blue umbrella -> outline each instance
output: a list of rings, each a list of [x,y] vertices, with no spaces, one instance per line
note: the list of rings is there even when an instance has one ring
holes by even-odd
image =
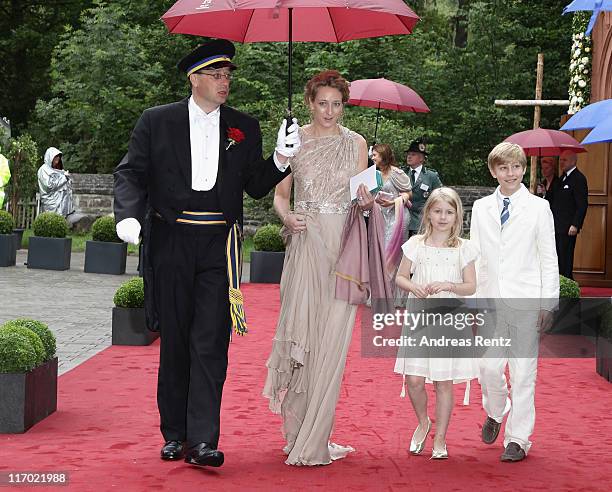
[[[612,142],[612,114],[605,119],[599,122],[589,134],[582,142],[582,144],[592,144],[606,142]]]
[[[586,106],[571,117],[561,128],[561,130],[568,131],[583,129],[594,128],[603,120],[612,114],[612,99],[606,99]]]
[[[563,9],[563,15],[569,12],[582,11],[593,11],[589,24],[585,33],[586,37],[590,35],[598,16],[601,11],[612,11],[612,0],[574,0]]]

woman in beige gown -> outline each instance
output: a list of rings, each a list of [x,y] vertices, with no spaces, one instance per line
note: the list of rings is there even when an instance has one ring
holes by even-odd
[[[287,458],[286,463],[292,465],[324,465],[353,451],[349,446],[341,446],[330,442],[335,412],[357,307],[335,298],[335,267],[338,257],[343,226],[351,204],[349,179],[367,167],[367,144],[362,136],[337,124],[349,95],[347,82],[335,71],[325,71],[312,78],[305,87],[305,98],[312,115],[311,123],[300,129],[301,149],[290,161],[292,174],[277,186],[274,201],[275,210],[283,221],[287,242],[284,267],[280,285],[281,309],[270,356],[267,362],[268,372],[263,393],[270,401],[270,410],[282,415]],[[373,197],[362,185],[358,191],[361,207],[366,211],[373,206]],[[294,183],[294,210],[290,211],[290,195]]]

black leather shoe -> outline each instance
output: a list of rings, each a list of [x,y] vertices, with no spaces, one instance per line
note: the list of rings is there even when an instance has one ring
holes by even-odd
[[[161,450],[160,456],[162,460],[180,460],[183,456],[183,444],[179,441],[174,440],[170,440],[165,443]]]
[[[525,451],[521,448],[519,444],[515,442],[509,442],[504,452],[501,456],[501,461],[506,462],[515,462],[523,460],[526,456]]]
[[[502,424],[497,422],[493,419],[488,416],[483,425],[482,430],[482,441],[487,444],[491,444],[495,442],[499,434],[500,430]]]
[[[198,443],[187,450],[185,458],[186,463],[199,466],[205,466],[220,467],[224,462],[224,455],[221,451],[214,449],[207,443]]]

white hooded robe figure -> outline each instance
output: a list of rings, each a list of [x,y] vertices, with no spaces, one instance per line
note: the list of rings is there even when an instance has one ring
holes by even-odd
[[[62,153],[56,147],[51,147],[46,150],[44,158],[44,164],[38,169],[38,181],[41,198],[41,212],[54,212],[60,214],[65,217],[74,212],[72,193],[72,185],[70,176],[68,171],[63,170],[61,164],[59,169],[55,169],[53,166],[54,159],[59,156],[60,162]]]

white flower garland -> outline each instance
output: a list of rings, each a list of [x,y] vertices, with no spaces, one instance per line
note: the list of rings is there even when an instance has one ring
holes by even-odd
[[[591,12],[575,12],[572,24],[573,31],[571,54],[571,59],[569,69],[570,73],[569,90],[569,106],[568,113],[572,115],[590,103],[592,58],[592,45],[591,38],[584,35],[590,18]]]

